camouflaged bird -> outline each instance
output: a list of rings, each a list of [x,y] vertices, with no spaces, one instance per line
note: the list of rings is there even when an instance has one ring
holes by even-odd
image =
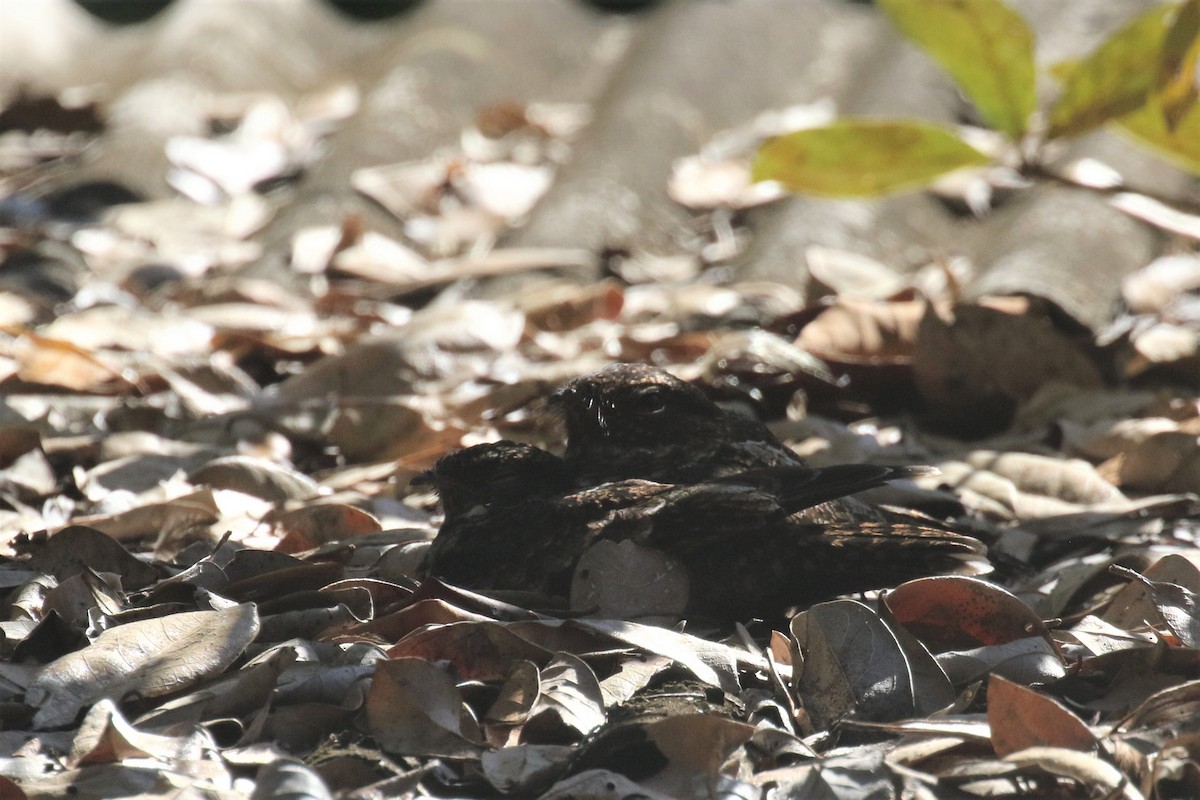
[[[529,445],[500,442],[468,448],[443,458],[418,480],[436,488],[442,500],[446,518],[427,555],[426,572],[467,588],[532,591],[551,596],[568,596],[576,564],[588,548],[601,541],[630,541],[657,550],[681,564],[688,576],[687,614],[723,622],[778,615],[791,606],[808,604],[842,594],[895,585],[910,578],[942,573],[979,573],[983,546],[972,538],[937,529],[808,523],[795,513],[840,492],[858,491],[913,474],[911,469],[862,465],[817,469],[791,464],[689,484],[668,484],[642,480],[612,482],[581,490],[571,488],[578,478],[564,460]]]
[[[722,478],[755,470],[805,466],[805,462],[757,420],[722,409],[697,388],[660,369],[641,364],[616,364],[571,381],[551,396],[550,403],[563,411],[567,432],[566,460],[583,486],[624,479],[643,479],[672,483],[687,483]],[[841,496],[803,510],[801,517],[815,523],[936,524],[931,520],[893,513],[849,497]]]

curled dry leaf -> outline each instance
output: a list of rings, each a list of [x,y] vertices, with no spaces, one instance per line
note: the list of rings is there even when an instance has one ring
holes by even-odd
[[[1135,419],[1107,419],[1088,425],[1079,425],[1068,420],[1058,422],[1065,444],[1072,450],[1090,459],[1098,461],[1112,458],[1139,445],[1156,434],[1177,431],[1179,426],[1176,421],[1161,416]]]
[[[968,455],[965,461],[942,462],[938,464],[941,475],[919,479],[918,483],[924,487],[947,486],[959,493],[966,505],[986,514],[1006,519],[1040,519],[1078,512],[1088,507],[1101,504],[1118,511],[1130,502],[1091,465],[1081,460],[1061,459],[1025,453],[1003,453],[995,451],[978,451]]]
[[[1125,366],[1125,374],[1129,377],[1135,377],[1153,369],[1162,369],[1188,376],[1196,375],[1200,368],[1200,331],[1194,325],[1182,325],[1160,322],[1135,332],[1132,337],[1134,355]]]
[[[541,675],[537,666],[531,662],[522,660],[515,663],[508,676],[500,687],[498,696],[488,709],[482,720],[488,725],[488,739],[494,744],[503,744],[509,741],[507,736],[513,729],[522,726],[539,700]],[[493,734],[499,732],[505,733],[505,738],[498,742]]]
[[[1196,600],[1200,589],[1200,569],[1191,561],[1179,555],[1167,555],[1146,570],[1144,575],[1119,567],[1112,568],[1131,580],[1114,598],[1101,618],[1124,629],[1136,629],[1145,625],[1163,626],[1187,648],[1200,648],[1200,603]]]
[[[14,376],[24,382],[73,391],[106,394],[124,393],[132,389],[133,385],[118,357],[112,353],[98,353],[64,340],[49,338],[33,333],[26,333],[18,340],[15,350],[17,369]]]
[[[1175,727],[1195,719],[1200,710],[1200,680],[1191,680],[1177,686],[1173,686],[1156,693],[1145,700],[1121,722],[1120,728],[1125,731],[1151,737],[1157,734],[1172,732]]]
[[[887,594],[884,601],[897,622],[903,625],[936,653],[957,647],[998,644],[1033,635],[1052,643],[1052,637],[1039,617],[1028,605],[1006,590],[977,578],[954,576],[939,576],[908,581]]]
[[[1129,800],[1142,800],[1143,796],[1118,768],[1094,755],[1076,750],[1057,747],[1032,747],[1005,756],[1005,762],[1028,768],[1037,768],[1053,774],[1072,778],[1100,793],[1105,797],[1123,797]]]
[[[523,216],[529,212],[550,186],[554,172],[547,166],[533,166],[509,162],[470,164],[465,168],[455,184],[468,200],[494,215],[504,219],[512,219]]]
[[[218,674],[231,664],[257,635],[259,630],[258,613],[252,604],[232,605],[224,610],[177,613],[166,617],[133,622],[104,631],[87,647],[68,654],[44,667],[26,694],[26,702],[38,709],[32,724],[40,730],[71,723],[80,708],[104,697],[121,698],[133,692],[143,697],[153,697],[182,690],[205,678]]]
[[[77,522],[94,528],[121,542],[126,542],[145,537],[156,537],[161,541],[197,534],[202,535],[206,533],[209,526],[221,520],[222,508],[211,490],[207,488],[160,502],[148,502],[118,513],[76,517]]]
[[[552,743],[562,738],[577,739],[589,733],[604,723],[606,718],[604,700],[599,683],[592,669],[578,657],[567,653],[557,653],[541,672],[540,686],[522,733],[523,741],[540,740]]]
[[[357,241],[347,246],[331,258],[331,265],[337,272],[354,277],[383,284],[407,287],[421,284],[427,280],[430,267],[428,261],[412,249],[393,239],[373,231],[368,231]]]
[[[196,726],[183,735],[162,735],[139,730],[126,719],[111,699],[105,698],[96,703],[87,713],[74,738],[66,763],[72,767],[100,763],[121,763],[126,758],[149,757],[168,764],[198,762],[218,748],[206,728]]]
[[[699,680],[728,692],[739,691],[738,662],[748,658],[749,654],[719,643],[657,627],[616,620],[578,620],[571,624],[606,634],[633,647],[672,659],[685,668]],[[765,659],[754,659],[754,667],[766,667]]]
[[[1099,504],[1120,502],[1125,499],[1121,492],[1098,474],[1090,464],[1082,460],[1054,458],[1025,453],[1001,453],[990,451],[976,451],[967,456],[967,463],[975,469],[986,470],[1009,480],[1021,492],[1060,500],[1073,504]]]
[[[44,337],[71,343],[77,347],[89,350],[118,349],[134,352],[153,353],[156,357],[175,358],[190,355],[202,355],[206,358],[210,354],[214,332],[211,326],[183,315],[155,313],[118,306],[97,306],[57,317],[38,331]]]
[[[529,325],[539,330],[559,332],[580,328],[598,320],[615,320],[621,312],[624,304],[625,291],[616,281],[606,280],[588,287],[580,287],[572,283],[555,284],[528,292],[519,301],[519,307],[525,314]]]
[[[351,175],[351,184],[354,189],[379,203],[400,220],[419,213],[426,213],[436,209],[448,177],[448,163],[431,160],[358,169]]]
[[[662,656],[648,656],[644,655],[639,658],[624,660],[617,671],[600,681],[604,707],[620,705],[644,688],[657,676],[672,666],[671,660]]]

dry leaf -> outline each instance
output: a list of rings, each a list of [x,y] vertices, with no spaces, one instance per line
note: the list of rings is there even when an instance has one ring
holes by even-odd
[[[421,658],[397,658],[378,663],[366,702],[367,727],[372,736],[385,750],[400,755],[437,755],[456,758],[476,756],[481,752],[480,732],[464,706],[462,697],[450,676],[432,663]]]
[[[32,722],[39,729],[69,724],[81,708],[104,697],[120,699],[131,693],[144,697],[153,697],[183,690],[199,681],[223,671],[259,633],[259,621],[255,606],[248,604],[232,606],[224,610],[178,613],[161,618],[134,622],[104,631],[89,646],[62,657],[43,668],[27,693],[26,702],[39,709]]]
[[[942,418],[942,424],[954,424],[966,430],[995,430],[1006,423],[1018,406],[1034,397],[1042,386],[1053,380],[1085,388],[1100,386],[1102,377],[1088,350],[1088,345],[1058,325],[1047,303],[1014,298],[994,298],[978,305],[958,305],[948,310],[929,308],[920,324],[913,359],[914,377],[922,396]]]
[[[988,720],[996,753],[1002,757],[1032,747],[1058,747],[1090,752],[1097,749],[1097,739],[1080,719],[1063,705],[1045,696],[998,676],[991,676],[988,685]]]

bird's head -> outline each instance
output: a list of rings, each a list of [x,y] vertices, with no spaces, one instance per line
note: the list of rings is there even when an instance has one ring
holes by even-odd
[[[561,410],[565,418],[568,440],[567,451],[569,456],[584,456],[591,449],[670,447],[692,441],[723,425],[724,412],[697,388],[660,369],[642,364],[614,364],[595,373],[574,379],[551,396],[550,403]]]
[[[535,446],[505,441],[469,447],[442,457],[433,468],[415,477],[412,485],[429,486],[437,492],[447,518],[467,513],[478,507],[512,506],[533,498],[555,496],[569,492],[573,484],[573,476],[562,459]]]

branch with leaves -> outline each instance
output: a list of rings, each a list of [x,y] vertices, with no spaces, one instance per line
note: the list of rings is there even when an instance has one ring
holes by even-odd
[[[916,43],[948,73],[988,126],[1002,135],[1007,144],[993,153],[980,152],[958,128],[926,121],[842,118],[829,125],[797,131],[766,142],[758,151],[753,170],[755,180],[776,180],[796,192],[836,197],[873,196],[923,187],[956,170],[998,164],[1014,165],[1028,175],[1035,174],[1046,146],[1109,125],[1189,171],[1200,174],[1200,110],[1197,106],[1197,63],[1200,56],[1200,0],[1162,3],[1133,18],[1082,60],[1054,65],[1049,72],[1062,84],[1056,100],[1039,110],[1033,32],[1023,17],[1000,0],[877,0],[876,4],[900,32]]]

